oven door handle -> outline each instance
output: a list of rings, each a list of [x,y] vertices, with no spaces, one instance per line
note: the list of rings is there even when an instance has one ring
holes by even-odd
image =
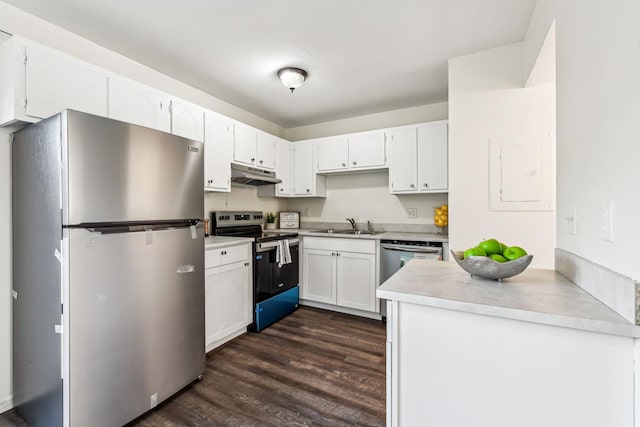
[[[274,241],[265,242],[257,243],[256,246],[256,252],[263,252],[271,250],[277,248],[278,244],[278,240]],[[287,239],[290,247],[299,245],[299,241],[298,237],[293,239]]]
[[[392,245],[382,244],[381,247],[382,249],[389,250],[400,251],[414,253],[441,254],[443,248],[437,247],[410,246],[406,245]]]

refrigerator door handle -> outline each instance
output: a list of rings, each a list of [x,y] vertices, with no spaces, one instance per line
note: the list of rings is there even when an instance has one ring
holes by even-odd
[[[195,271],[195,266],[193,265],[182,265],[181,267],[180,265],[176,271],[176,273],[180,274],[191,273]]]

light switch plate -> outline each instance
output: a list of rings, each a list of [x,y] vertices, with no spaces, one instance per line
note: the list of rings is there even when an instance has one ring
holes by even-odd
[[[578,236],[578,219],[577,206],[573,205],[567,205],[565,209],[564,214],[562,219],[563,229],[565,233]]]
[[[614,215],[615,207],[613,202],[606,202],[602,203],[601,210],[601,239],[605,241],[614,242]]]

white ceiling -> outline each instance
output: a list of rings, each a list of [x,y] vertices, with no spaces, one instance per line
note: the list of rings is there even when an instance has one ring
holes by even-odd
[[[447,59],[514,42],[523,40],[536,0],[189,0],[180,2],[157,0],[1,0],[173,77],[286,128],[443,101],[447,101]],[[276,71],[283,66],[294,66],[308,70],[308,81],[292,94],[277,80]]]

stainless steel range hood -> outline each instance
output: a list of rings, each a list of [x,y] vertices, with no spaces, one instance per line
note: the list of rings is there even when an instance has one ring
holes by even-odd
[[[231,166],[231,182],[234,184],[239,184],[257,186],[264,185],[277,184],[282,182],[282,180],[277,178],[275,172],[249,166],[240,165],[232,163]]]

